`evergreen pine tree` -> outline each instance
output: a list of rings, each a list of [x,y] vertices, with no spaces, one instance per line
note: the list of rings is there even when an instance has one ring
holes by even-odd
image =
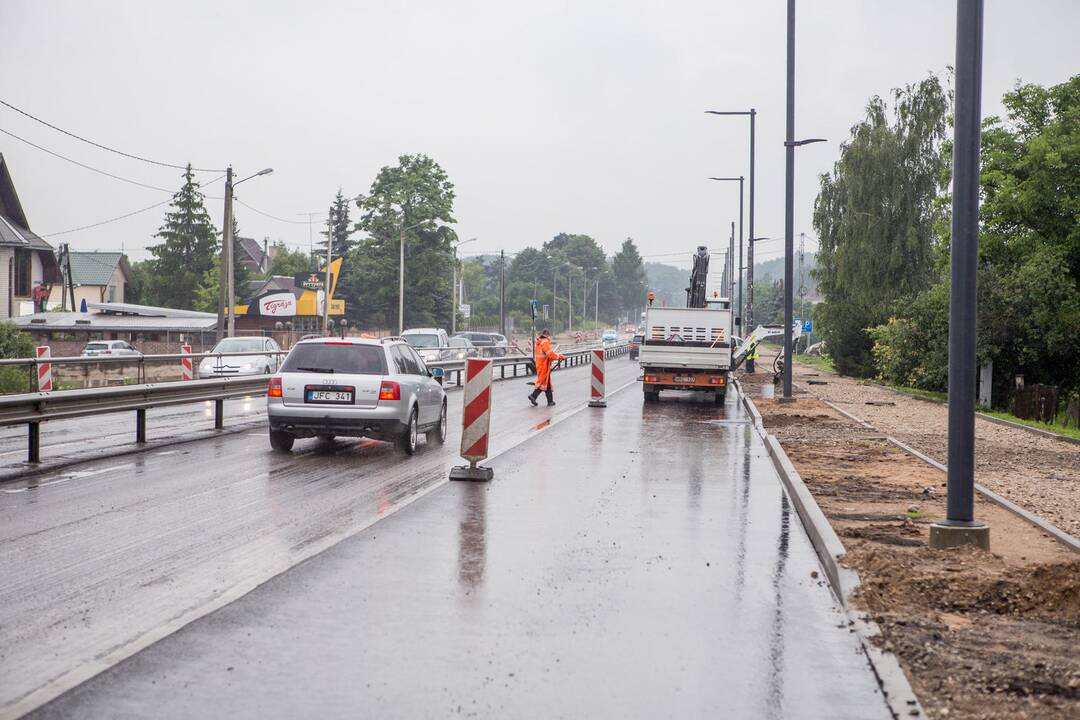
[[[340,187],[330,209],[330,217],[333,230],[333,244],[332,251],[335,256],[345,256],[357,244],[349,238],[355,229],[350,219],[350,200],[344,197]],[[325,265],[326,251],[326,241],[327,231],[323,230],[320,234],[323,238],[319,243],[316,250],[319,267]]]
[[[148,248],[152,255],[152,274],[149,279],[147,299],[158,305],[188,310],[194,307],[197,288],[212,265],[219,248],[219,242],[215,228],[204,206],[204,196],[189,164],[183,175],[184,184],[174,196],[164,222],[155,237],[161,239],[161,243]]]

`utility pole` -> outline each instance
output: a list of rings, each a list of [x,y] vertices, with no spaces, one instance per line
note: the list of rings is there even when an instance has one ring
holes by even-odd
[[[974,497],[976,330],[976,292],[978,256],[981,95],[984,0],[957,0],[954,137],[949,348],[947,518],[930,526],[930,546],[937,549],[972,543],[989,550],[989,526],[974,519]]]
[[[232,223],[233,171],[230,164],[226,171],[222,244],[219,271],[219,308],[216,335],[216,340],[221,341],[227,327],[228,331],[227,337],[233,334],[232,308],[230,304],[231,290],[231,260],[230,255],[231,245]],[[229,317],[226,319],[226,311]]]
[[[785,213],[784,314],[785,323],[783,352],[784,357],[783,400],[792,400],[792,330],[793,312],[792,301],[793,267],[792,268],[794,211],[795,95],[795,0],[787,0],[787,67],[786,132],[785,153],[786,157],[785,186]]]
[[[501,249],[500,254],[500,333],[506,337],[505,293],[505,251]]]
[[[568,268],[568,287],[567,291],[568,305],[568,320],[567,333],[572,332],[572,276]]]
[[[804,268],[805,232],[800,233],[799,254],[799,276],[800,280],[799,285],[800,309],[800,319],[804,324],[806,320],[805,309],[805,293],[806,295]]]
[[[400,336],[404,329],[403,319],[404,305],[404,281],[405,259],[405,233],[406,219],[404,207],[402,207],[402,216],[399,234],[399,294],[398,335]]]
[[[557,287],[557,270],[553,270],[553,285],[551,310],[550,317],[552,324],[552,332],[557,334],[557,317],[556,313]]]
[[[598,275],[595,282],[594,315],[594,321],[599,328],[598,313],[599,289],[599,275]]]
[[[330,334],[330,328],[328,319],[331,291],[331,268],[333,237],[333,207],[332,205],[328,215],[327,226],[328,230],[327,237],[326,265],[325,269],[324,288],[324,302],[322,322],[324,336]]]
[[[457,302],[458,291],[457,288],[457,258],[456,247],[455,250],[455,255],[452,267],[452,284],[451,288],[452,304],[451,333],[452,335],[456,334],[456,324]]]
[[[733,302],[735,290],[734,262],[735,224],[732,220],[731,225],[729,248],[726,260],[728,287],[728,304],[731,311],[731,320],[728,341],[731,342],[731,337],[735,332],[735,318],[736,312],[733,306]]]

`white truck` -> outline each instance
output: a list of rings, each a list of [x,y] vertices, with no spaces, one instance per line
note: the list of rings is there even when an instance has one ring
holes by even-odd
[[[686,308],[648,307],[645,314],[644,335],[639,352],[645,401],[657,401],[662,390],[689,390],[713,393],[714,403],[723,404],[730,379],[732,356],[730,332],[732,317],[729,298],[720,294],[721,280],[708,275],[709,254],[706,248],[700,247],[695,255]]]

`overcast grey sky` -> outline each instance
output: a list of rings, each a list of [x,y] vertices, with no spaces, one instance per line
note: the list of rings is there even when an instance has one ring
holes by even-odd
[[[270,165],[276,172],[241,186],[236,195],[251,206],[295,223],[279,222],[237,205],[242,234],[307,247],[308,227],[300,212],[324,212],[339,185],[352,194],[366,191],[378,169],[403,153],[428,153],[446,169],[457,188],[458,235],[479,238],[463,251],[513,251],[563,232],[588,233],[611,253],[630,235],[649,259],[676,261],[698,244],[726,245],[728,222],[737,218],[737,183],[708,182],[706,176],[748,173],[747,120],[704,115],[703,110],[758,108],[758,235],[778,237],[783,231],[785,4],[783,0],[596,1],[416,0],[405,2],[185,1],[0,0],[0,27],[5,28],[0,73],[0,98],[73,132],[131,153],[213,169],[232,163],[239,178]],[[809,234],[818,174],[829,169],[869,96],[941,71],[954,61],[955,2],[944,0],[801,0],[797,22],[797,135],[830,139],[797,152],[796,231]],[[984,115],[1000,112],[1000,96],[1019,79],[1053,85],[1080,71],[1080,4],[1074,0],[986,0]],[[7,159],[33,230],[45,235],[113,217],[168,199],[167,194],[96,175],[0,134],[0,150]],[[152,185],[178,188],[180,173],[121,158],[74,141],[0,106],[0,128],[95,167]],[[164,216],[164,206],[107,226],[60,236],[78,249],[125,249],[138,261]],[[777,256],[783,243],[761,244],[760,257]],[[207,207],[220,226],[222,202],[210,199]],[[206,192],[221,195],[221,181]]]

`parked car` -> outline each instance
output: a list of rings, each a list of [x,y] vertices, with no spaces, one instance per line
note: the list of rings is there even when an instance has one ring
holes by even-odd
[[[280,346],[270,337],[231,337],[223,339],[214,346],[210,353],[262,353],[236,357],[206,357],[198,365],[197,376],[202,379],[216,377],[267,374],[277,371],[281,364]]]
[[[505,337],[497,333],[493,333],[474,331],[460,332],[454,337],[461,337],[466,338],[472,342],[479,350],[481,356],[488,357],[501,357],[506,355],[508,350],[509,344]]]
[[[480,351],[469,338],[456,335],[449,338],[448,360],[463,360],[467,358],[480,356]]]
[[[633,360],[638,358],[640,350],[640,346],[644,338],[643,334],[635,334],[629,342],[629,359]]]
[[[428,442],[444,443],[447,435],[447,405],[442,383],[444,374],[441,368],[428,369],[416,351],[408,343],[364,338],[320,338],[301,342],[293,347],[279,371],[270,379],[267,398],[270,444],[275,450],[289,452],[296,438],[310,437],[363,436],[394,443],[408,455],[416,452],[419,432],[426,433]]]
[[[88,343],[81,352],[81,356],[88,357],[107,355],[111,356],[115,355],[142,356],[142,353],[125,341],[119,340],[104,340],[102,341],[92,341]]]
[[[403,330],[400,338],[413,347],[425,361],[432,361],[446,359],[448,355],[449,341],[446,331],[438,328],[420,328]]]

